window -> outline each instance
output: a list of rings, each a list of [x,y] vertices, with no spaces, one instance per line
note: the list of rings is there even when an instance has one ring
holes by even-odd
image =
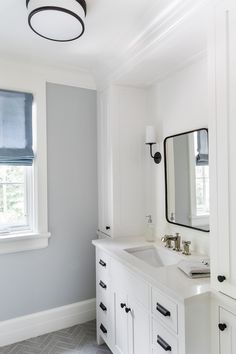
[[[31,172],[29,167],[21,166],[16,166],[0,165],[0,235],[3,234],[16,231],[20,231],[30,229],[31,222],[30,217],[31,211],[29,199],[30,178]]]
[[[32,117],[33,95],[29,93],[25,93],[12,91],[0,90],[0,237],[8,233],[31,230],[32,224],[33,207],[29,197],[32,195],[32,185],[31,180],[34,156],[32,145]]]
[[[209,215],[209,172],[208,149],[208,136],[206,130],[202,130],[194,133],[194,147],[196,159],[195,172],[195,180],[196,202],[196,215],[199,216]]]
[[[47,186],[47,146],[46,123],[46,78],[41,74],[29,69],[29,66],[20,65],[12,63],[2,63],[0,79],[0,168],[1,172],[0,191],[1,217],[0,254],[12,253],[48,247],[50,235],[48,231]]]
[[[196,174],[196,212],[197,216],[204,215],[208,215],[209,213],[209,166],[196,166],[195,172]]]

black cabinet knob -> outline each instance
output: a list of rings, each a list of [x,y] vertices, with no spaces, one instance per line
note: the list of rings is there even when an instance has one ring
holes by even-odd
[[[218,275],[218,277],[217,278],[220,283],[224,282],[226,279],[226,277],[222,275]]]
[[[218,326],[218,328],[221,330],[219,331],[224,331],[227,327],[228,326],[224,323],[220,323]]]
[[[125,303],[121,303],[120,305],[122,309],[127,306],[126,305]]]
[[[106,226],[106,230],[110,230],[111,229],[110,226]]]
[[[126,310],[126,314],[127,313],[131,312],[131,309],[126,307],[125,312]]]

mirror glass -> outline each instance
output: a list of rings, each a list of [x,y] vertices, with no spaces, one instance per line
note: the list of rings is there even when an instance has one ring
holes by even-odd
[[[210,213],[209,204],[209,164],[208,141],[208,129],[200,129],[198,130],[172,136],[166,138],[164,142],[165,166],[166,204],[166,218],[168,222],[187,227],[197,229],[202,231],[209,232],[209,217]]]

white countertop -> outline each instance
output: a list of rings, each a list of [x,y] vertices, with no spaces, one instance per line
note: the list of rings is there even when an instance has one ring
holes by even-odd
[[[139,247],[155,245],[159,247],[164,247],[162,243],[157,242],[153,243],[147,242],[142,238],[119,238],[111,239],[105,238],[107,239],[93,240],[93,245],[99,248],[126,266],[132,271],[141,277],[151,285],[158,288],[174,299],[183,302],[194,296],[203,294],[210,291],[210,278],[191,279],[186,276],[182,271],[178,269],[177,265],[158,267],[151,266],[144,261],[125,251],[125,249]],[[189,260],[204,259],[209,257],[193,253],[191,256],[180,255],[180,258]],[[170,250],[171,253],[176,251]]]

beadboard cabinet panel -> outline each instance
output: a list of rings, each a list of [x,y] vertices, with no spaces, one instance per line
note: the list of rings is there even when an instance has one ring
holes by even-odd
[[[212,232],[211,245],[212,271],[212,285],[217,290],[236,299],[236,240],[235,236],[236,232],[236,220],[235,216],[236,208],[236,162],[235,158],[236,144],[236,102],[235,97],[236,85],[236,3],[232,0],[226,0],[224,1],[218,1],[215,7],[214,28],[212,31],[212,46],[210,55],[211,89],[212,96],[211,105],[212,109],[211,114],[210,134],[211,172],[211,228]]]
[[[118,86],[112,86],[98,94],[98,173],[99,195],[99,223],[98,228],[102,233],[112,237],[123,236],[139,236],[144,233],[146,212],[145,203],[146,197],[145,190],[146,176],[144,167],[146,148],[144,141],[145,129],[148,121],[147,106],[147,90],[142,89]]]

